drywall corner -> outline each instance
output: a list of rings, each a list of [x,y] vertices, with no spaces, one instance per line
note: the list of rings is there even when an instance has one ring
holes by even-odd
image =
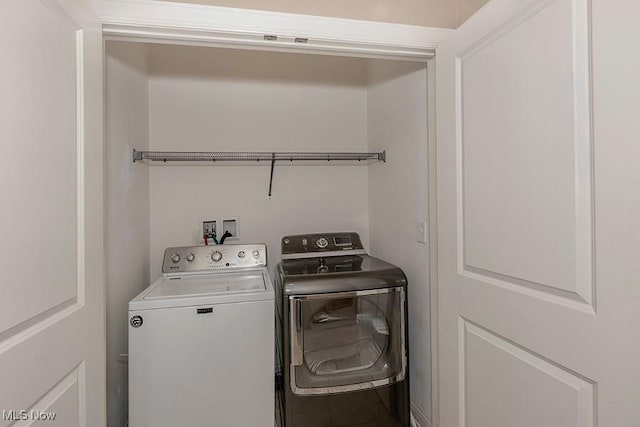
[[[429,249],[427,244],[417,242],[417,224],[428,219],[428,149],[427,114],[427,73],[425,64],[377,60],[369,62],[367,105],[367,127],[369,151],[387,150],[387,163],[372,164],[369,169],[369,183],[370,253],[397,265],[404,270],[408,278],[408,299],[411,394],[413,404],[427,419],[431,414],[431,389]]]
[[[149,148],[148,108],[147,46],[142,44],[119,42],[107,42],[105,50],[105,143],[106,196],[107,334],[107,421],[109,427],[122,427],[128,419],[128,368],[126,355],[128,351],[128,330],[127,319],[128,301],[149,285],[149,169],[147,165],[132,162],[132,149],[144,150]]]

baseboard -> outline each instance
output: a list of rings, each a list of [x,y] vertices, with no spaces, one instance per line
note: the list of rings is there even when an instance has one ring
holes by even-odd
[[[424,413],[422,409],[417,406],[414,402],[411,402],[411,409],[412,423],[414,427],[432,427],[431,421]]]

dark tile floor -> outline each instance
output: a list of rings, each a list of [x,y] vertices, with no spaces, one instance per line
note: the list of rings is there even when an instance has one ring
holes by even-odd
[[[384,408],[375,392],[370,393],[360,393],[349,396],[341,395],[327,396],[307,401],[297,406],[293,416],[294,427],[402,427]],[[276,399],[276,427],[280,427],[281,418],[279,394]]]

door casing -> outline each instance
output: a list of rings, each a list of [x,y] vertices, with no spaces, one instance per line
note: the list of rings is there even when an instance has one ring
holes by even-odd
[[[219,47],[360,57],[424,62],[427,68],[428,140],[429,190],[428,198],[429,248],[436,248],[437,240],[436,208],[435,115],[435,50],[449,35],[453,30],[440,28],[430,28],[378,22],[352,20],[261,11],[248,11],[244,9],[222,8],[213,6],[157,2],[150,0],[119,0],[115,1],[95,0],[94,4],[103,26],[103,40],[110,40],[195,46]],[[437,255],[435,250],[430,250],[430,307],[431,397],[432,419],[418,419],[422,427],[438,427],[438,368],[437,361],[438,349],[437,306]],[[311,41],[308,45],[293,44],[296,33],[302,34]],[[278,35],[279,41],[266,43],[262,35]],[[420,418],[420,410],[412,404],[412,409]],[[314,39],[323,40],[318,44],[312,44]]]

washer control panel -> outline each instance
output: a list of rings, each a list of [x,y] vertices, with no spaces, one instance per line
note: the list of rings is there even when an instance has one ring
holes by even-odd
[[[225,245],[178,247],[174,247],[165,249],[163,261],[162,272],[166,274],[174,273],[228,271],[266,266],[266,244],[226,244]]]
[[[282,255],[291,254],[344,251],[349,250],[360,250],[364,249],[358,234],[354,232],[345,232],[343,233],[323,233],[299,235],[292,235],[283,237],[281,243]]]

